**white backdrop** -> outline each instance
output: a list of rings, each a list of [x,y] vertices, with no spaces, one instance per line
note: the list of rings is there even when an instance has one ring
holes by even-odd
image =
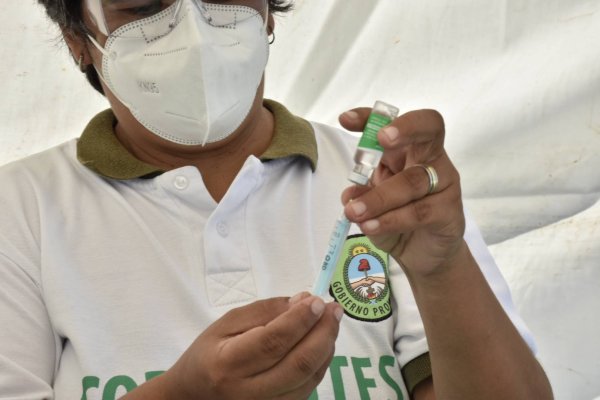
[[[447,121],[447,149],[461,172],[465,198],[513,291],[515,302],[537,338],[540,359],[546,369],[558,400],[591,399],[600,395],[600,79],[600,0],[298,0],[295,12],[277,19],[276,36],[267,73],[267,95],[283,102],[295,112],[315,120],[336,124],[337,115],[346,109],[382,99],[407,110],[426,107],[440,110]],[[95,112],[106,107],[105,101],[88,87],[57,38],[59,32],[48,24],[34,0],[0,1],[0,75],[2,79],[0,102],[0,165],[75,137]]]

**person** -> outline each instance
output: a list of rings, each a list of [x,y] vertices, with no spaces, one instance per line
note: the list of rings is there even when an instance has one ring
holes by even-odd
[[[418,110],[402,114],[377,134],[385,153],[367,186],[349,186],[345,178],[352,167],[356,139],[341,130],[293,116],[282,104],[263,98],[263,76],[276,12],[286,12],[292,5],[280,0],[39,0],[52,20],[59,24],[71,54],[92,85],[106,96],[111,108],[93,117],[80,138],[0,168],[0,222],[0,398],[59,399],[366,399],[370,398],[459,399],[551,399],[549,383],[534,356],[532,338],[513,308],[507,288],[471,219],[463,212],[459,176],[444,148],[444,121],[435,110]],[[345,215],[354,223],[325,300],[307,292],[319,271],[331,228],[340,208],[340,192]],[[340,123],[348,131],[362,131],[371,109],[359,108],[341,114]]]

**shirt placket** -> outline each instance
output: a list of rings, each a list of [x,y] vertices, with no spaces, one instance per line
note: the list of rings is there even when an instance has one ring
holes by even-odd
[[[205,272],[206,292],[210,303],[215,306],[221,306],[252,301],[257,298],[257,290],[248,243],[248,231],[246,213],[252,211],[247,209],[248,198],[260,183],[263,169],[262,163],[254,157],[250,157],[246,162],[226,194],[208,220],[204,232]]]

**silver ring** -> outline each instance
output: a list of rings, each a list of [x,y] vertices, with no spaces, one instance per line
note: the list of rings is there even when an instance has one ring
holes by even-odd
[[[423,168],[427,174],[429,179],[429,185],[428,189],[427,194],[428,195],[432,193],[437,189],[439,182],[439,180],[438,175],[436,171],[431,165],[423,164],[419,164],[415,165],[415,166]]]

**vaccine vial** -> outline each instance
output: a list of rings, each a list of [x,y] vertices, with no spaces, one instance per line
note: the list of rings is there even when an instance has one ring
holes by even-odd
[[[380,145],[377,139],[377,134],[380,129],[389,124],[398,116],[399,109],[391,105],[381,101],[376,101],[366,124],[354,156],[355,166],[347,179],[359,185],[366,185],[373,171],[378,165],[383,153],[383,149]]]

